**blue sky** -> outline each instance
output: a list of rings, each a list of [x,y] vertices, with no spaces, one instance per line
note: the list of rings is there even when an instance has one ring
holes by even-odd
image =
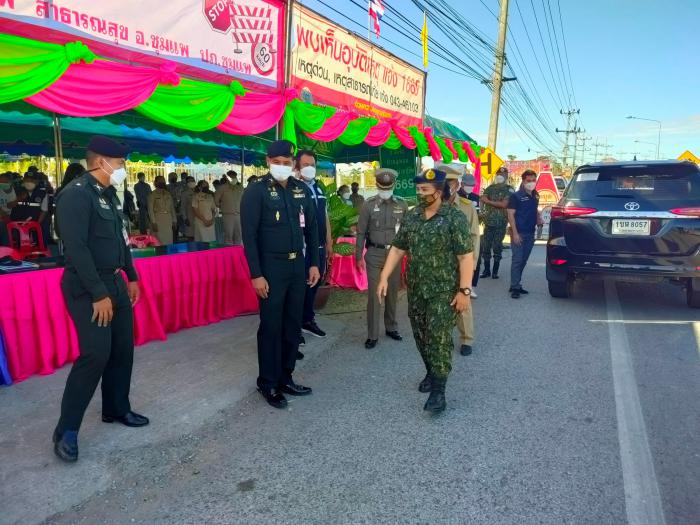
[[[637,153],[640,159],[655,157],[658,127],[656,123],[624,119],[628,114],[662,121],[661,154],[662,158],[674,158],[688,148],[700,157],[700,0],[560,0],[575,100],[571,105],[581,110],[578,124],[591,139],[586,148],[597,142],[610,144],[609,155],[625,159]],[[428,76],[426,104],[428,113],[458,125],[482,144],[487,142],[491,97],[489,90],[477,81],[441,69],[434,63],[446,61],[432,56]],[[545,82],[538,66],[550,77],[532,8],[534,3],[541,26],[545,32],[543,4],[549,3],[554,10],[557,0],[510,0],[509,23],[513,38],[507,43],[507,55],[513,62],[517,59],[513,41],[517,45],[546,112],[557,127],[564,129],[566,123],[559,114],[561,106],[549,92],[551,81]],[[498,0],[447,0],[452,7],[495,42],[497,31],[497,20],[490,11],[498,13]],[[501,117],[497,152],[503,156],[514,153],[519,159],[531,158],[542,149],[512,123]],[[384,24],[379,44],[415,65],[420,65],[420,59],[395,45],[399,45],[421,54],[419,33],[412,41]],[[316,0],[305,0],[303,3],[350,29],[364,34],[361,28],[335,13]],[[324,1],[361,23],[366,24],[366,15],[361,8],[347,0]],[[410,0],[387,0],[388,4],[418,24],[422,24],[422,14]],[[522,66],[516,60],[514,68],[530,95],[534,97]],[[429,21],[429,34],[443,43],[448,41]],[[547,140],[551,148],[560,151],[551,134]],[[393,15],[387,11],[383,20],[398,23]],[[530,47],[525,26],[533,42],[537,60]],[[592,150],[586,153],[586,160],[594,160]],[[536,132],[547,135],[542,126]]]

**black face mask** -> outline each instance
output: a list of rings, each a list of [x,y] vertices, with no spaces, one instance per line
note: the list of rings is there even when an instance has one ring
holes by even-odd
[[[166,183],[162,182],[158,182],[155,184],[156,188],[161,189],[165,189],[166,187]]]
[[[430,207],[437,200],[438,196],[438,192],[437,191],[432,194],[428,195],[419,195],[419,207],[424,209]]]

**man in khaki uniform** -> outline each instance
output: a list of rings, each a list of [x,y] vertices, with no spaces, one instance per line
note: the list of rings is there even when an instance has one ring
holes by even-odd
[[[217,190],[215,196],[215,203],[222,213],[224,233],[224,243],[237,245],[241,244],[242,240],[240,216],[240,207],[243,191],[243,186],[238,182],[237,173],[229,170],[228,174],[231,178],[231,181],[222,183]]]
[[[473,247],[472,254],[474,258],[474,267],[476,267],[479,252],[480,232],[478,214],[473,202],[468,198],[468,194],[461,186],[466,183],[471,175],[461,175],[460,171],[450,165],[441,165],[438,169],[446,172],[446,178],[447,182],[446,189],[449,193],[448,202],[462,211],[466,217],[469,224]],[[469,307],[457,316],[457,327],[460,334],[460,353],[465,356],[471,354],[474,336],[473,308],[470,301]]]
[[[174,201],[171,194],[168,190],[163,176],[158,176],[155,180],[156,189],[148,195],[148,209],[151,226],[152,231],[158,239],[161,244],[166,245],[173,243],[173,230],[177,224],[177,218]]]
[[[194,239],[194,214],[192,206],[192,202],[197,184],[195,178],[189,175],[186,180],[186,186],[181,195],[181,204],[180,215],[184,225],[184,234],[187,240],[190,241]]]
[[[397,171],[389,169],[378,169],[375,173],[376,185],[378,189],[378,195],[371,197],[364,202],[360,211],[357,230],[356,256],[356,264],[359,271],[367,271],[368,279],[368,295],[367,314],[368,336],[364,346],[368,349],[374,348],[378,341],[381,307],[376,291],[388,251],[408,208],[407,203],[402,199],[392,194],[396,182]],[[397,268],[390,276],[384,315],[384,323],[387,336],[398,341],[403,340],[397,329],[396,313],[397,297],[400,286],[401,269]],[[365,246],[367,250],[363,261],[363,253]]]
[[[209,190],[209,186],[207,180],[203,180],[199,182],[191,202],[194,216],[194,240],[197,242],[212,242],[216,241],[216,230],[215,226],[216,208],[214,194]]]

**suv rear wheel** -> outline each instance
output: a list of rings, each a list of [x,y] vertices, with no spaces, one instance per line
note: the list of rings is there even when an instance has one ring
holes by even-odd
[[[700,288],[699,288],[693,284],[694,280],[689,278],[686,289],[687,295],[687,303],[689,307],[696,308],[700,308]]]
[[[548,287],[550,295],[555,298],[567,298],[571,297],[573,289],[573,280],[570,278],[568,278],[564,281],[558,281],[548,280]]]

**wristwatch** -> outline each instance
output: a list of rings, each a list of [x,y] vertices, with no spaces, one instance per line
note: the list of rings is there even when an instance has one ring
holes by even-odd
[[[471,296],[472,291],[471,288],[467,287],[465,288],[459,288],[459,291],[465,295],[467,296]]]

